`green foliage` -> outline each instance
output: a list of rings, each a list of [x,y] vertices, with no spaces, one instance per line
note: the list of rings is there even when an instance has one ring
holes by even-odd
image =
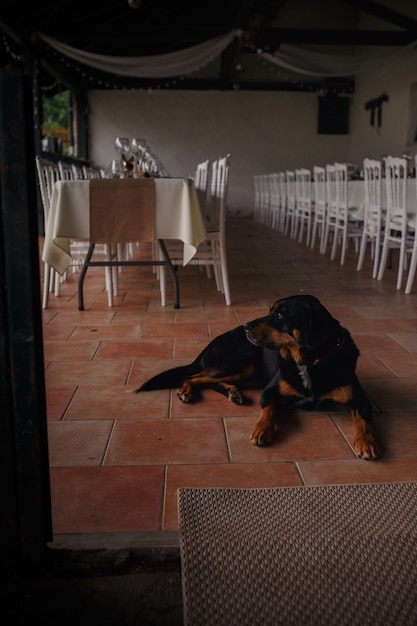
[[[48,136],[52,136],[55,129],[62,128],[69,128],[69,94],[68,90],[63,92],[59,93],[50,98],[44,96],[42,100],[43,114],[43,124],[42,124],[44,131]]]

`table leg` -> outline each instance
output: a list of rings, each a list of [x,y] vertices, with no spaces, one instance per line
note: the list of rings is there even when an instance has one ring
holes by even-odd
[[[174,291],[174,308],[179,310],[180,306],[179,291],[179,286],[178,277],[170,258],[164,242],[162,239],[158,239],[158,241],[164,260],[166,263],[170,272],[173,281]]]
[[[95,244],[90,244],[90,246],[85,259],[80,275],[78,283],[78,307],[80,311],[84,311],[83,290],[83,284],[85,276],[87,271],[88,265],[94,252]]]
[[[96,245],[91,243],[81,271],[78,283],[78,307],[80,311],[84,311],[83,290],[83,284],[86,273],[89,266],[107,266],[111,267],[135,265],[138,266],[150,266],[166,265],[170,271],[173,282],[174,292],[174,308],[178,309],[180,308],[179,285],[177,274],[169,256],[167,249],[163,240],[159,238],[158,242],[163,256],[163,261],[158,260],[142,261],[124,261],[120,260],[114,261],[109,260],[103,261],[91,261],[95,246]]]

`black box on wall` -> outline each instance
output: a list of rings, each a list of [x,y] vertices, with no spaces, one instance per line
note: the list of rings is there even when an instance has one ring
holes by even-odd
[[[350,99],[346,97],[342,97],[335,95],[319,96],[318,117],[318,134],[349,134],[349,111]]]

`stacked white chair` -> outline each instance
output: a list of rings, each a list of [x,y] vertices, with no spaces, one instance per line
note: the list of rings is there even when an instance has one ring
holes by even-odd
[[[305,233],[306,241],[306,246],[310,245],[312,222],[312,206],[311,183],[311,170],[304,168],[295,169],[295,190],[296,200],[295,215],[294,238],[298,238],[298,242],[301,243]]]
[[[376,278],[378,273],[383,231],[383,221],[381,200],[382,178],[382,161],[365,158],[363,164],[365,196],[364,217],[362,234],[357,267],[357,272],[362,269],[368,244],[370,244],[371,256],[373,260],[373,266],[372,277]]]
[[[323,255],[324,251],[323,245],[324,241],[324,233],[326,222],[326,210],[327,206],[326,195],[326,172],[324,167],[320,166],[314,166],[313,171],[313,176],[314,180],[313,184],[314,190],[314,210],[312,230],[311,241],[311,249],[314,249],[316,238],[318,237],[320,241],[319,250]]]
[[[406,264],[406,252],[412,245],[412,240],[410,240],[409,233],[406,198],[407,192],[407,161],[405,158],[388,156],[385,160],[385,174],[387,207],[384,230],[384,236],[381,257],[377,279],[382,281],[387,263],[389,251],[396,249],[399,251],[397,280],[396,286],[397,290],[401,288],[403,274]]]

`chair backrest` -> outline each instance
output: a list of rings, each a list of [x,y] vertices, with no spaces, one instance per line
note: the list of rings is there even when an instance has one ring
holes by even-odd
[[[285,174],[286,178],[286,192],[287,210],[294,210],[296,201],[295,180],[295,171],[291,170],[286,170]]]
[[[348,221],[348,193],[347,189],[348,175],[348,167],[346,163],[335,163],[336,196],[339,221]]]
[[[282,209],[285,209],[286,205],[287,196],[286,189],[286,176],[284,171],[279,171],[281,172],[278,172],[280,184],[281,206]]]
[[[50,205],[52,194],[53,185],[60,178],[58,167],[55,163],[46,159],[36,156],[35,159],[42,202],[44,213],[45,228],[49,215]]]
[[[326,210],[326,172],[324,167],[320,166],[313,166],[313,176],[315,212],[317,217],[324,215]]]
[[[295,188],[297,207],[303,210],[309,210],[311,207],[311,170],[304,168],[300,168],[295,170]]]
[[[205,223],[210,223],[210,216],[208,208],[207,196],[208,192],[209,176],[209,169],[210,161],[206,159],[206,161],[199,163],[196,168],[194,176],[194,184],[197,194],[199,201],[200,207],[204,217]]]
[[[328,219],[331,221],[335,220],[337,213],[337,198],[336,175],[336,170],[334,164],[327,164],[325,170],[326,168],[326,191],[327,211]]]
[[[381,161],[367,158],[363,160],[364,185],[365,195],[365,214],[364,218],[365,222],[365,227],[376,231],[380,229],[381,223],[381,195],[382,173],[382,165]]]
[[[405,231],[407,220],[406,201],[407,179],[407,161],[405,158],[388,156],[385,160],[385,174],[386,186],[387,208],[387,222],[396,221],[401,229]]]
[[[270,210],[270,187],[269,174],[261,174],[261,195],[262,209],[265,220],[267,222]]]
[[[77,165],[73,163],[71,166],[73,177],[75,179],[84,179],[84,171],[82,166],[78,165]]]
[[[254,174],[253,179],[254,203],[254,218],[258,220],[258,221],[262,221],[261,203],[260,174]]]
[[[82,170],[83,174],[82,178],[87,179],[91,179],[102,178],[100,169],[92,166],[89,166],[83,165]]]
[[[65,163],[59,160],[58,165],[58,167],[61,181],[62,180],[74,180],[75,178],[74,172],[71,165]]]
[[[200,190],[207,191],[208,187],[209,177],[209,167],[210,161],[206,160],[198,164],[196,168],[194,179],[194,184],[195,188]]]
[[[281,198],[280,181],[279,172],[273,172],[269,174],[270,201],[272,210],[279,210],[281,205]]]
[[[218,158],[213,164],[216,163],[215,167],[212,170],[211,193],[210,201],[212,222],[212,227],[220,231],[220,232],[224,237],[224,232],[226,217],[226,208],[231,158],[230,153],[227,156]]]
[[[270,207],[270,226],[275,229],[279,228],[280,221],[281,201],[280,182],[280,178],[278,172],[273,172],[269,174]]]

